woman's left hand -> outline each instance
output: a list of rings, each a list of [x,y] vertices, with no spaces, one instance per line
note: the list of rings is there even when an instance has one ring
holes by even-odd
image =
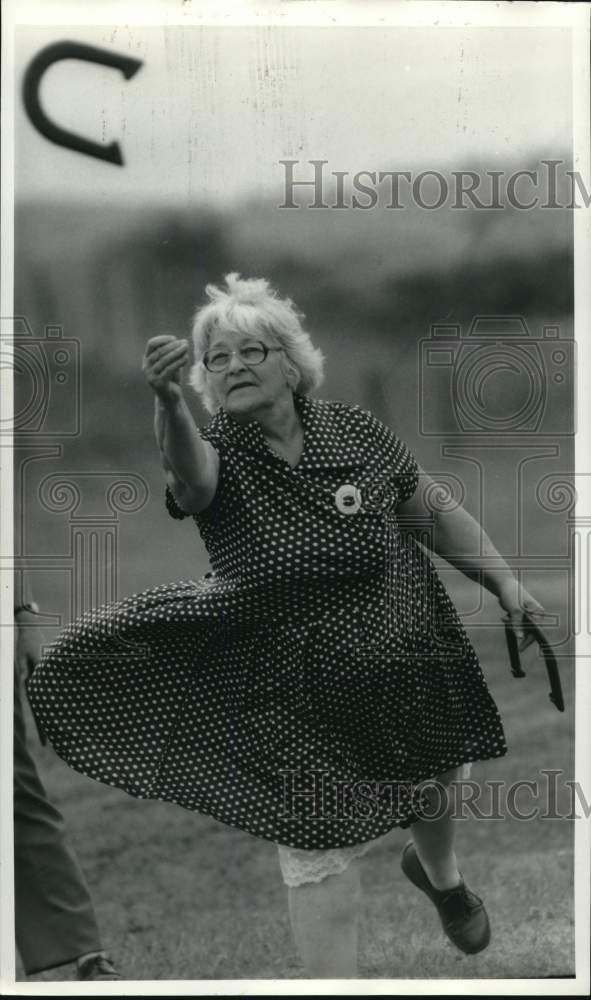
[[[545,611],[542,605],[522,586],[517,579],[513,578],[512,580],[503,585],[498,595],[498,599],[501,606],[511,620],[517,637],[520,652],[525,649],[536,640],[531,633],[525,634],[523,626],[523,613],[526,612],[537,621],[539,616],[543,616]]]

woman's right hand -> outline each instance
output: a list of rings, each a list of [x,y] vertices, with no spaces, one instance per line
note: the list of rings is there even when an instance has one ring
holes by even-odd
[[[189,346],[187,340],[177,338],[171,335],[159,335],[149,339],[146,346],[142,367],[149,385],[159,398],[165,401],[179,399],[182,395],[182,389],[180,384],[181,370],[187,362],[189,357]]]

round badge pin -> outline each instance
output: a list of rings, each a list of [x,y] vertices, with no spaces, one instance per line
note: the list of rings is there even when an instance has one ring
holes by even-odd
[[[347,514],[354,514],[360,509],[362,502],[361,493],[355,485],[347,483],[339,487],[335,494],[335,504],[340,513]]]

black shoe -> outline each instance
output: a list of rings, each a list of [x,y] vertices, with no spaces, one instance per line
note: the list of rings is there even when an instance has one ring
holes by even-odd
[[[401,866],[403,872],[409,880],[429,897],[436,907],[444,930],[449,939],[466,954],[474,954],[486,948],[490,941],[490,927],[488,917],[482,900],[466,887],[463,876],[458,886],[451,889],[438,890],[433,887],[416,853],[413,841],[407,843],[402,853]]]
[[[82,981],[118,981],[122,978],[117,972],[113,964],[108,957],[102,954],[98,954],[89,957],[77,963],[77,980]]]

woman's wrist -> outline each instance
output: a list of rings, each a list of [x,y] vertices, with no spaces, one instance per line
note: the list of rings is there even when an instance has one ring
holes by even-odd
[[[497,570],[489,570],[486,574],[486,584],[488,589],[499,599],[509,592],[514,592],[515,588],[520,586],[519,582],[510,567]]]
[[[176,389],[168,390],[164,393],[159,392],[155,392],[155,403],[157,409],[164,413],[173,412],[182,406],[184,398],[181,386],[175,382]]]
[[[175,423],[177,419],[181,419],[184,412],[184,399],[181,395],[176,398],[172,398],[165,400],[156,394],[155,402],[154,431],[159,448],[163,453],[165,450],[165,440],[167,433],[167,428],[170,428],[170,422]]]

